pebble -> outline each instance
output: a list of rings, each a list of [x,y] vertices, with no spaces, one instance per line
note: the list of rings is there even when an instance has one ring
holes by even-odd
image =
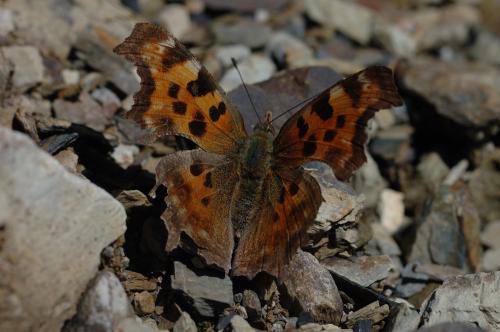
[[[190,15],[187,8],[185,6],[178,4],[171,4],[163,7],[161,11],[158,16],[159,21],[177,38],[180,39],[190,30],[191,26],[191,22]]]
[[[405,226],[404,205],[404,197],[403,193],[387,188],[382,190],[377,210],[380,217],[380,221],[383,227],[391,234],[395,234]]]
[[[500,162],[500,149],[497,148],[487,152],[485,158],[477,168],[471,174],[469,182],[469,187],[475,204],[481,217],[489,223],[500,221],[500,200],[497,198],[500,197],[500,171],[497,166]]]
[[[489,222],[481,233],[481,240],[482,244],[494,249],[500,249],[500,220],[498,221]]]
[[[42,58],[37,48],[30,46],[7,46],[0,48],[0,51],[6,59],[12,63],[14,67],[14,73],[12,79],[14,87],[22,92],[44,81],[45,79],[45,69]]]
[[[278,64],[283,66],[287,64],[292,67],[297,67],[303,64],[307,61],[313,58],[313,52],[311,48],[301,40],[285,32],[275,32],[272,36],[266,46],[267,50],[277,62]]]
[[[496,248],[494,249],[490,249],[485,251],[482,259],[482,267],[484,271],[496,271],[500,270],[500,248]],[[497,243],[500,242],[497,239]]]
[[[271,36],[271,29],[267,26],[251,20],[239,19],[235,19],[233,20],[228,20],[216,22],[213,26],[213,29],[218,43],[225,45],[230,44],[243,44],[252,49],[262,48],[267,42]]]
[[[189,299],[186,305],[192,306],[200,315],[207,317],[214,317],[225,308],[233,304],[232,281],[227,276],[223,279],[215,277],[205,276],[199,276],[190,270],[183,264],[177,261],[173,263],[175,272],[172,277],[171,284],[172,289],[179,292],[184,296]]]
[[[184,312],[182,312],[180,317],[179,318],[176,322],[173,328],[173,332],[197,332],[198,330],[195,323],[188,313]]]
[[[250,56],[251,52],[250,48],[245,45],[241,44],[236,44],[234,45],[230,45],[217,47],[215,51],[215,56],[222,64],[226,68],[232,66],[232,58],[234,58],[238,63]]]
[[[63,70],[61,73],[63,80],[66,85],[71,85],[78,84],[80,80],[80,72],[77,70],[67,69],[63,69]]]
[[[7,36],[10,32],[14,31],[15,26],[14,25],[14,20],[12,11],[7,9],[0,9],[0,38],[3,38]]]
[[[143,291],[139,293],[135,293],[134,296],[133,300],[134,306],[139,313],[144,314],[150,314],[154,312],[155,310],[155,299],[153,295],[147,291]]]
[[[42,151],[24,135],[0,126],[0,154],[2,158],[0,165],[0,188],[9,188],[8,194],[0,190],[0,212],[1,228],[8,230],[3,235],[3,242],[0,261],[5,262],[9,261],[9,267],[0,274],[0,283],[9,285],[1,297],[12,300],[11,305],[5,308],[3,314],[11,319],[0,321],[0,330],[5,331],[36,330],[56,331],[61,329],[64,323],[75,313],[78,300],[97,271],[100,261],[100,251],[125,232],[125,223],[126,215],[122,206],[105,191],[86,180],[67,172],[61,164],[46,153]],[[35,261],[32,253],[36,253]],[[8,257],[16,257],[15,261]]]
[[[238,67],[246,84],[250,84],[262,81],[268,79],[276,71],[276,67],[272,61],[264,55],[258,54],[253,54],[242,61],[238,63]],[[241,80],[236,69],[237,68],[229,68],[220,81],[220,85],[225,91],[229,91],[237,87],[241,84]]]

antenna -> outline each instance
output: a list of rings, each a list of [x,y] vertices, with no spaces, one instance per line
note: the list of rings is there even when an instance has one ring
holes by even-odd
[[[272,119],[271,123],[284,115],[295,108],[312,100],[316,98],[324,92],[321,92],[321,93],[314,95],[305,99],[289,108],[285,111],[280,114],[276,117]]]
[[[259,115],[253,102],[249,92],[246,85],[244,81],[241,73],[234,58],[231,58],[232,63],[236,70],[241,80],[243,86],[249,99],[252,106],[252,108],[253,108],[259,123],[262,123],[260,119]]]

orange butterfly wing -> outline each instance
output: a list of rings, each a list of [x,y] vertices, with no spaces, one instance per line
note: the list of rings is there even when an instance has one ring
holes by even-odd
[[[277,165],[298,166],[308,161],[316,160],[325,162],[331,166],[338,180],[345,180],[367,160],[364,151],[364,145],[367,139],[366,128],[367,123],[377,110],[384,108],[401,105],[402,101],[395,86],[391,69],[380,66],[374,66],[359,72],[337,83],[291,117],[283,126],[274,143],[275,158]]]
[[[241,116],[237,110],[229,103],[224,93],[216,83],[206,69],[192,56],[188,50],[169,33],[156,25],[148,23],[138,23],[129,37],[114,49],[116,53],[123,56],[134,63],[138,67],[137,72],[141,79],[141,89],[134,97],[134,104],[127,116],[152,132],[152,138],[168,135],[177,135],[186,137],[194,142],[203,149],[210,152],[223,153],[233,152],[237,150],[239,142],[247,136]]]

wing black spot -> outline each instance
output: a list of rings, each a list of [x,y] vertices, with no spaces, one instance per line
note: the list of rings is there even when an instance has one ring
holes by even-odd
[[[194,176],[199,176],[203,171],[203,169],[201,165],[199,164],[192,164],[190,167],[190,173]]]
[[[212,78],[206,69],[204,67],[199,71],[197,79],[189,82],[187,86],[187,90],[191,93],[192,96],[198,97],[203,96],[207,94],[216,90],[216,86]]]
[[[273,220],[274,222],[278,222],[279,220],[279,214],[275,211],[274,210]]]
[[[344,115],[339,115],[336,120],[336,128],[343,128],[345,124],[346,120],[346,116]]]
[[[206,132],[206,128],[207,124],[206,125],[205,119],[202,113],[198,111],[198,113],[197,111],[193,120],[189,122],[188,126],[191,133],[195,136],[199,137],[203,136]]]
[[[205,197],[201,199],[201,201],[204,206],[208,206],[210,201],[209,197]]]
[[[336,135],[337,134],[335,130],[327,130],[324,134],[323,141],[325,142],[329,142],[333,141]]]
[[[292,182],[289,188],[289,191],[292,196],[296,195],[299,189],[298,185],[297,184]]]
[[[359,75],[355,75],[357,76],[350,77],[344,80],[341,84],[344,91],[352,100],[352,106],[354,107],[358,107],[361,97],[363,90],[363,83],[359,81]]]
[[[278,198],[279,203],[283,204],[284,202],[285,194],[285,190],[284,186],[281,190],[280,194],[279,199]]]
[[[212,173],[210,172],[208,172],[205,177],[205,181],[204,181],[203,185],[208,188],[212,188]]]
[[[332,107],[329,102],[329,96],[331,95],[327,92],[320,96],[319,99],[314,102],[311,107],[311,111],[312,113],[316,113],[323,121],[325,121],[331,118],[334,112],[333,108]]]
[[[185,114],[187,110],[187,106],[186,103],[179,101],[175,101],[177,102],[173,102],[172,106],[173,110],[176,114],[183,115]]]
[[[302,116],[300,116],[297,120],[297,127],[299,131],[299,138],[303,138],[306,134],[309,129],[309,125],[307,124]]]
[[[179,96],[178,95],[180,89],[180,87],[179,85],[175,83],[171,83],[168,90],[168,96],[175,99]]]

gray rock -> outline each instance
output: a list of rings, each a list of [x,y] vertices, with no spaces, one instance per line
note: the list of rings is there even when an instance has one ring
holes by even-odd
[[[82,92],[78,101],[74,102],[61,99],[56,99],[53,103],[54,111],[58,119],[66,120],[73,123],[86,125],[91,128],[100,131],[104,130],[106,124],[111,118],[112,114],[105,114],[102,107],[86,92]]]
[[[106,192],[87,181],[66,171],[63,166],[49,155],[43,152],[25,136],[0,126],[0,154],[2,158],[0,165],[0,188],[9,188],[0,192],[0,226],[3,242],[0,254],[0,298],[3,318],[0,322],[0,330],[11,331],[26,331],[30,330],[51,331],[60,330],[65,320],[74,315],[79,297],[85,289],[89,280],[96,274],[100,259],[100,252],[108,244],[124,233],[126,216],[123,207]]]
[[[500,248],[495,248],[497,249],[490,249],[486,251],[485,252],[482,259],[482,269],[485,271],[496,271],[500,270]]]
[[[479,167],[472,172],[469,183],[470,190],[475,204],[481,217],[488,222],[493,222],[500,221],[500,200],[497,198],[500,197],[500,171],[498,168],[498,164],[500,161],[500,150],[499,148],[487,152]]]
[[[480,31],[479,34],[471,51],[472,55],[477,61],[489,63],[495,65],[500,65],[500,60],[498,56],[500,53],[500,37],[488,31]]]
[[[271,36],[271,29],[268,27],[252,20],[246,20],[238,18],[229,18],[231,19],[216,22],[213,26],[213,29],[218,43],[225,45],[226,44],[243,44],[253,49],[255,48],[259,48],[265,45]]]
[[[242,12],[252,12],[258,9],[275,9],[281,7],[288,2],[285,0],[240,0],[236,1],[228,0],[204,0],[207,6],[207,7],[218,10],[241,11]]]
[[[383,189],[387,187],[387,183],[380,173],[378,166],[370,154],[365,152],[367,157],[367,161],[359,170],[355,172],[353,178],[354,188],[357,192],[362,193],[365,197],[365,203],[364,201],[366,207],[375,207],[379,200],[380,193]],[[378,114],[379,112],[375,113]]]
[[[118,323],[116,329],[113,331],[128,332],[156,332],[159,330],[156,328],[154,328],[147,324],[147,322],[143,322],[139,317],[135,316],[136,317],[129,317],[124,319],[119,322]]]
[[[459,276],[448,279],[438,288],[433,293],[422,307],[422,325],[425,327],[444,322],[467,322],[475,324],[484,329],[489,330],[500,330],[500,298],[498,295],[498,286],[500,283],[500,272],[492,272],[490,273],[481,273]]]
[[[250,290],[245,290],[242,295],[241,304],[246,310],[249,320],[252,320],[260,318],[262,310],[260,301],[258,296],[254,291]]]
[[[478,327],[473,323],[455,322],[445,322],[441,323],[427,327],[424,327],[417,330],[419,332],[446,332],[450,331],[457,332],[481,332],[486,331]]]
[[[368,286],[377,281],[387,278],[389,275],[390,271],[394,269],[394,265],[390,257],[385,255],[379,256],[368,256],[354,257],[350,260],[337,257],[330,257],[323,260],[321,262],[327,269],[348,279],[362,286]]]
[[[486,127],[499,122],[500,116],[500,98],[498,92],[498,86],[500,86],[500,70],[493,66],[475,63],[458,61],[445,62],[423,57],[410,60],[403,76],[403,83],[406,88],[423,97],[435,107],[437,113],[441,116],[465,127],[476,128]]]
[[[373,31],[374,15],[372,11],[368,8],[351,1],[333,0],[305,0],[306,12],[311,19],[323,24],[337,29],[360,44],[366,44],[370,41]]]
[[[433,152],[422,156],[422,157],[417,167],[417,170],[422,180],[425,184],[428,189],[433,193],[437,193],[441,185],[446,177],[450,171],[448,167],[437,153]]]
[[[297,253],[286,268],[282,281],[286,288],[289,295],[298,302],[301,311],[309,312],[315,321],[329,323],[338,324],[341,320],[343,304],[332,276],[318,261],[314,256],[299,249]]]
[[[465,5],[453,5],[438,9],[436,8],[428,8],[417,11],[405,11],[407,12],[396,11],[391,14],[379,15],[375,21],[375,26],[374,30],[375,38],[383,44],[385,48],[399,56],[408,56],[416,53],[420,51],[440,47],[444,45],[460,45],[466,43],[469,38],[471,28],[479,23],[480,17],[477,9],[471,6]]]
[[[390,256],[400,256],[402,252],[397,243],[388,233],[386,229],[379,223],[371,223],[373,234],[373,238],[375,241],[377,246],[382,254]]]
[[[159,20],[176,38],[180,39],[190,30],[191,26],[191,22],[189,13],[186,7],[182,5],[178,4],[171,4],[164,7],[161,11],[158,16]]]
[[[11,32],[14,30],[14,23],[13,14],[11,10],[5,9],[0,9],[0,38],[4,38],[5,37]]]
[[[253,54],[237,64],[246,84],[250,84],[269,79],[276,70],[276,67],[272,61],[266,56],[259,54]],[[236,69],[237,68],[230,68],[223,76],[220,82],[221,87],[226,91],[229,91],[235,88],[241,84],[241,80]]]
[[[176,261],[174,264],[174,275],[172,276],[171,285],[172,289],[178,291],[184,296],[188,298],[188,301],[199,314],[206,317],[214,317],[226,307],[233,305],[232,282],[227,276],[223,279],[215,277],[203,276],[199,276],[190,270],[183,264]]]
[[[407,332],[411,332],[415,331],[418,327],[420,320],[420,315],[417,309],[413,306],[404,300],[396,298],[396,302],[398,302],[399,307],[396,314],[391,317],[387,327],[386,328],[390,331]]]
[[[236,44],[232,45],[222,46],[216,48],[214,52],[215,52],[215,56],[222,64],[226,68],[232,66],[232,62],[231,58],[234,58],[238,62],[250,56],[251,52],[250,48],[248,46],[241,44]]]
[[[95,330],[104,331],[113,331],[117,326],[118,322],[126,318],[135,316],[126,293],[117,277],[113,273],[104,271],[98,274],[96,278],[92,281],[79,303],[77,313],[65,328],[63,332],[91,331]]]
[[[275,32],[269,40],[266,46],[267,50],[280,65],[287,65],[291,67],[300,67],[307,63],[313,56],[313,51],[305,42],[285,32]]]
[[[255,329],[251,327],[249,323],[242,317],[239,315],[235,315],[231,318],[230,322],[232,329],[233,332],[252,332],[256,331]]]
[[[44,81],[45,79],[45,69],[42,58],[39,52],[35,47],[29,46],[7,46],[0,49],[1,56],[2,56],[13,64],[14,68],[14,72],[12,80],[14,88],[22,92]]]
[[[121,105],[121,101],[116,95],[116,94],[109,89],[104,87],[100,88],[96,88],[91,94],[92,97],[100,103],[103,110],[101,111],[109,117],[113,115],[118,109]]]
[[[179,318],[176,322],[173,328],[173,332],[197,332],[198,330],[195,323],[188,313],[184,312],[182,312],[180,317]]]
[[[394,234],[401,230],[405,225],[406,220],[404,214],[405,208],[403,200],[404,198],[404,194],[400,192],[387,188],[382,190],[377,208],[380,219],[381,224],[385,227],[390,234]]]
[[[500,221],[495,221],[487,224],[483,231],[481,233],[481,242],[485,245],[492,248],[499,249],[500,249]]]

